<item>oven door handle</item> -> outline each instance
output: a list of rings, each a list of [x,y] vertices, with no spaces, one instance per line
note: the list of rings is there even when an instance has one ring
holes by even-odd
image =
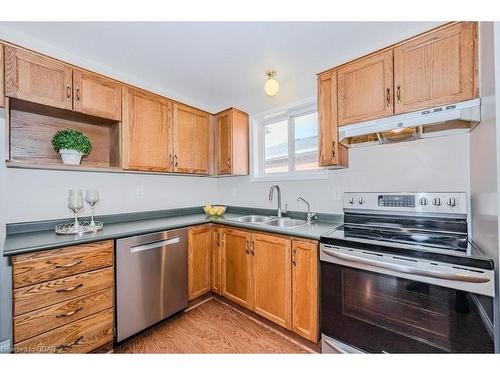
[[[382,268],[398,272],[420,276],[449,280],[476,283],[486,283],[490,281],[489,277],[474,276],[461,273],[427,270],[397,264],[393,264],[381,261],[364,258],[358,256],[340,253],[326,249],[322,249],[323,253],[336,258],[360,264],[370,265],[376,267]]]

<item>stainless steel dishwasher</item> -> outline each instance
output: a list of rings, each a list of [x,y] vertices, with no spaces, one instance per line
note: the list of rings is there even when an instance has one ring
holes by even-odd
[[[119,342],[137,333],[187,307],[188,301],[188,291],[187,260],[188,254],[187,229],[180,229],[120,239],[117,240],[116,263],[116,288],[117,332],[116,341]]]

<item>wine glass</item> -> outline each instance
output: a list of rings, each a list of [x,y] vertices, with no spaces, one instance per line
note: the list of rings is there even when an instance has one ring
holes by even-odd
[[[94,213],[95,205],[99,200],[99,195],[97,190],[86,190],[85,200],[91,207],[91,220],[90,227],[95,228],[96,226],[95,222],[94,221]]]
[[[80,211],[83,206],[83,194],[81,190],[73,190],[73,189],[69,191],[68,204],[68,208],[72,210],[75,216],[73,227],[74,232],[80,231],[82,227],[78,221],[78,212]]]

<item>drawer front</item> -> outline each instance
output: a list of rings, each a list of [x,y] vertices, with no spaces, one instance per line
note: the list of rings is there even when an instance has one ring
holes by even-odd
[[[13,257],[12,261],[13,283],[13,288],[18,288],[59,278],[105,267],[113,266],[113,241],[103,241],[99,242],[62,248],[35,253],[25,254]]]
[[[113,309],[109,309],[98,313],[63,326],[48,332],[24,341],[14,344],[14,353],[87,353],[104,345],[113,340]]]
[[[13,325],[14,335],[14,342],[17,343],[45,332],[99,312],[113,307],[113,289],[109,288],[104,290],[92,293],[44,308],[15,317]]]
[[[21,314],[48,306],[93,292],[113,287],[114,274],[112,266],[104,269],[88,272],[26,287],[13,290],[13,315],[17,316]]]

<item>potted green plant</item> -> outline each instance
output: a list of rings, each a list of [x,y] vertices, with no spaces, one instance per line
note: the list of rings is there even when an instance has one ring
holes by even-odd
[[[68,128],[57,132],[52,139],[52,143],[54,150],[60,154],[64,164],[75,165],[79,165],[83,156],[88,155],[92,149],[91,143],[88,137],[80,131]]]

